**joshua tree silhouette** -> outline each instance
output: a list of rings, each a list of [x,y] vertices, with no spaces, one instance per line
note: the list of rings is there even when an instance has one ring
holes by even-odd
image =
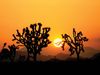
[[[84,47],[83,42],[84,42],[88,41],[87,37],[83,37],[83,33],[81,31],[77,33],[76,32],[74,27],[73,30],[73,38],[75,39],[72,39],[69,35],[65,34],[62,34],[62,38],[64,39],[62,47],[64,51],[64,47],[66,43],[68,44],[70,48],[69,49],[70,53],[71,52],[70,56],[74,54],[76,51],[77,57],[78,62],[79,61],[79,57],[81,56],[79,56],[81,51],[84,52]]]
[[[27,58],[29,61],[30,57],[33,57],[34,61],[37,61],[37,54],[41,54],[39,53],[43,50],[41,49],[48,46],[49,43],[50,45],[51,41],[48,39],[49,35],[50,27],[48,27],[42,28],[42,24],[40,23],[36,24],[31,24],[30,26],[30,30],[27,26],[25,29],[24,27],[22,33],[19,32],[19,30],[17,30],[17,34],[15,35],[13,34],[14,39],[12,40],[17,42],[16,43],[20,45],[21,44],[23,45],[27,48],[28,56]]]
[[[18,46],[16,46],[13,44],[14,45],[9,45],[8,48],[5,48],[7,44],[5,42],[2,49],[2,50],[0,54],[0,58],[1,62],[14,62],[14,60],[16,53],[16,49],[18,49]]]
[[[11,61],[14,61],[16,54],[16,49],[19,49],[19,45],[17,46],[16,47],[13,43],[13,45],[9,45],[8,47],[10,51],[10,55]]]

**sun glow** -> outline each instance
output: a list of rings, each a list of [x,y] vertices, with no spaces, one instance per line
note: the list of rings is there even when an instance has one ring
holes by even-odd
[[[54,40],[53,43],[55,47],[61,47],[62,45],[62,39],[58,38]]]

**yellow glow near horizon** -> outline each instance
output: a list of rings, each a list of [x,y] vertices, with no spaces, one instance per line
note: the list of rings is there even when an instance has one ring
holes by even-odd
[[[62,39],[58,38],[54,40],[53,43],[55,47],[61,47],[62,45]]]

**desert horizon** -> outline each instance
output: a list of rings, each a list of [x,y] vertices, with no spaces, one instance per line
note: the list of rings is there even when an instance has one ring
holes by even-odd
[[[55,58],[62,59],[73,57],[77,58],[78,61],[80,57],[85,58],[91,58],[97,54],[97,58],[99,56],[100,48],[100,1],[98,0],[72,0],[25,0],[14,0],[7,1],[9,0],[4,0],[0,2],[0,49],[0,54],[1,59],[2,59],[7,56],[8,56],[7,59],[14,61],[14,57],[17,51],[25,51],[29,55],[26,57],[30,58],[32,54],[34,59],[36,62],[37,56],[39,54],[43,56],[43,59]],[[20,44],[24,46],[20,46],[18,50],[18,45],[20,45]],[[21,54],[25,53],[25,52],[24,52]]]

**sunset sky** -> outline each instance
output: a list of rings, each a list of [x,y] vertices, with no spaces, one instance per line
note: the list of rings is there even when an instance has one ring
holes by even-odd
[[[80,31],[81,30],[85,36],[87,36],[89,39],[85,46],[89,46],[94,48],[100,50],[100,0],[1,0],[0,3],[0,44],[2,48],[2,43],[6,42],[9,44],[14,43],[10,40],[12,40],[12,34],[16,32],[16,29],[22,30],[21,29],[24,27],[28,26],[33,23],[36,23],[41,22],[43,25],[43,27],[51,27],[50,36],[50,40],[52,41],[57,38],[61,38],[61,34],[66,33],[72,36],[72,31],[73,27],[76,28],[76,31]],[[58,48],[55,48],[55,46],[51,44],[49,47],[51,53],[56,53],[60,51],[62,49]]]

